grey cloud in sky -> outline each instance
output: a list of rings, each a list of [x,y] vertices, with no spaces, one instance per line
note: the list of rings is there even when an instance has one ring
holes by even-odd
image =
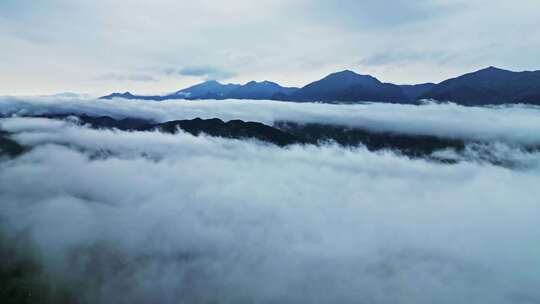
[[[538,70],[537,57],[540,46],[540,23],[537,12],[540,4],[535,0],[522,0],[511,3],[502,0],[352,1],[261,0],[256,2],[244,0],[230,1],[226,3],[204,0],[195,2],[165,0],[147,1],[133,0],[119,1],[97,0],[68,1],[64,0],[36,1],[5,0],[0,3],[0,43],[3,47],[0,80],[0,94],[49,93],[68,90],[101,94],[119,90],[131,90],[150,93],[175,90],[202,80],[213,78],[237,82],[268,79],[287,85],[300,86],[337,70],[352,69],[362,73],[370,73],[384,81],[406,83],[437,81],[483,67],[493,65],[516,70]],[[113,73],[127,75],[137,74],[148,67],[178,67],[179,73],[151,73],[151,77],[159,78],[158,82],[142,82],[137,79],[121,79],[105,84],[92,76]]]
[[[364,29],[366,28],[380,30],[417,23],[422,23],[434,18],[441,18],[454,13],[458,12],[466,7],[467,2],[461,1],[412,1],[406,0],[384,1],[366,1],[345,0],[341,1],[304,1],[301,5],[325,21],[329,21],[339,25],[352,26],[352,30]]]
[[[107,73],[96,77],[97,80],[110,81],[125,81],[146,82],[155,82],[159,80],[153,76],[145,74],[127,74],[111,73]]]
[[[181,75],[188,76],[203,77],[207,79],[214,80],[226,79],[234,76],[234,74],[218,68],[213,67],[201,66],[192,66],[190,67],[186,67],[178,69],[177,73]]]
[[[443,65],[457,59],[456,55],[450,52],[436,51],[428,52],[430,51],[407,51],[407,52],[396,50],[389,50],[387,51],[379,52],[361,59],[357,62],[359,66],[368,67],[382,67],[390,65],[396,67],[401,67],[416,62],[429,62],[434,64]]]

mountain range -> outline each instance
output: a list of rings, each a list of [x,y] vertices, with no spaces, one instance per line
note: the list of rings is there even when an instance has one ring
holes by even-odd
[[[362,75],[349,70],[333,73],[301,88],[289,87],[283,87],[276,83],[268,81],[258,82],[252,81],[243,85],[237,84],[223,84],[214,80],[204,82],[178,91],[171,94],[150,96],[130,94],[130,92],[114,93],[100,98],[105,99],[122,98],[160,101],[178,99],[198,100],[207,99],[258,99],[300,102],[354,103],[367,101],[408,104],[414,104],[421,100],[429,99],[441,101],[449,101],[468,106],[493,105],[512,103],[540,104],[540,71],[514,72],[493,67],[489,67],[478,71],[470,73],[438,83],[427,83],[412,85],[400,85],[389,83],[385,83],[370,75]]]
[[[268,144],[284,147],[292,145],[327,145],[333,143],[345,147],[357,147],[362,146],[371,151],[385,151],[392,150],[412,158],[422,158],[445,163],[454,163],[468,158],[467,147],[475,150],[475,157],[496,165],[510,167],[517,165],[511,160],[505,160],[490,153],[490,149],[483,149],[488,143],[481,140],[466,140],[443,136],[410,134],[397,132],[388,132],[374,131],[367,128],[357,127],[328,123],[299,123],[291,121],[276,121],[269,125],[257,122],[237,120],[224,121],[218,118],[206,119],[199,118],[161,122],[132,117],[120,118],[115,118],[108,116],[91,116],[66,112],[66,113],[46,114],[23,116],[68,121],[69,123],[96,129],[110,129],[128,131],[156,131],[172,134],[182,131],[197,136],[201,135],[215,137],[243,140],[255,140]],[[0,124],[0,158],[4,157],[13,158],[31,150],[32,146],[26,146],[17,142],[11,133],[3,130]],[[530,144],[522,146],[523,151],[537,153],[540,149],[539,145]],[[458,154],[446,153],[435,153],[439,151],[452,151]]]
[[[119,98],[132,99],[153,100],[158,101],[180,99],[196,100],[211,99],[221,100],[224,99],[271,99],[277,94],[282,94],[286,96],[298,90],[298,88],[283,87],[274,82],[266,81],[259,82],[253,81],[247,83],[243,85],[237,84],[222,84],[214,80],[210,80],[178,91],[171,94],[150,96],[146,95],[134,95],[129,92],[121,93],[114,93],[100,98],[105,99]]]
[[[474,105],[516,103],[540,104],[540,71],[536,71],[514,72],[493,67],[489,67],[481,70],[444,81],[434,86],[419,97],[421,98],[455,102],[459,104],[474,106]]]
[[[168,121],[159,123],[154,121],[135,118],[127,118],[117,119],[107,116],[90,116],[65,113],[66,114],[38,115],[33,117],[67,121],[95,129],[115,129],[127,131],[157,131],[176,135],[181,130],[196,136],[204,135],[214,137],[244,140],[257,140],[261,142],[282,147],[293,145],[325,145],[332,142],[345,147],[353,147],[364,146],[371,151],[390,150],[396,150],[405,155],[417,158],[428,158],[434,160],[447,161],[432,155],[435,151],[449,149],[460,151],[464,149],[466,143],[462,140],[432,136],[401,134],[393,132],[375,132],[365,129],[339,125],[312,123],[304,124],[288,121],[278,121],[271,125],[255,122],[236,120],[224,121],[218,118],[206,119],[197,118],[193,119]],[[29,148],[20,145],[12,139],[10,134],[0,129],[0,156],[14,157],[26,152]]]

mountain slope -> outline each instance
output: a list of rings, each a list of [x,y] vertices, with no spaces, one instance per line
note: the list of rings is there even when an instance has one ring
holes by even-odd
[[[337,102],[379,101],[388,102],[409,102],[409,98],[405,95],[399,86],[392,84],[379,82],[379,80],[369,75],[361,75],[351,71],[348,70],[331,74],[322,79],[309,84],[289,96],[290,101],[314,101]]]
[[[252,81],[243,85],[237,84],[222,84],[216,81],[209,81],[163,96],[147,96],[135,95],[128,92],[122,93],[116,93],[102,97],[104,99],[121,98],[130,99],[153,100],[159,101],[173,99],[266,99],[302,102],[345,102],[350,103],[366,101],[398,103],[413,103],[421,99],[433,99],[441,101],[451,101],[462,105],[471,106],[523,103],[540,105],[540,71],[514,72],[492,67],[481,70],[443,81],[439,84],[427,83],[415,85],[398,85],[382,82],[370,75],[361,75],[348,70],[331,74],[320,80],[311,83],[299,89],[283,87],[276,83],[267,81],[259,82]]]
[[[106,99],[108,100],[116,98],[120,98],[132,100],[132,99],[143,100],[148,100],[159,101],[167,99],[167,98],[163,96],[153,95],[152,96],[148,95],[135,95],[129,92],[124,92],[126,93],[112,93],[112,94],[100,97],[100,99]]]
[[[121,93],[114,93],[100,98],[103,99],[111,99],[115,98],[134,99],[162,101],[164,100],[183,99],[193,100],[200,99],[271,99],[274,94],[290,94],[299,89],[296,88],[283,87],[276,83],[268,81],[258,82],[253,81],[249,82],[244,85],[236,84],[222,84],[217,81],[211,80],[183,89],[171,94],[160,96],[154,96],[134,95],[129,92]]]
[[[423,95],[433,88],[436,84],[432,83],[422,83],[424,84],[408,85],[399,85],[403,92],[411,101],[415,101],[417,100]]]
[[[445,160],[436,157],[432,157],[432,153],[439,150],[452,149],[462,151],[465,146],[465,142],[461,140],[431,136],[403,134],[388,132],[375,132],[365,129],[339,125],[310,123],[306,124],[300,124],[288,121],[278,121],[271,125],[266,125],[261,123],[238,120],[233,120],[226,122],[216,118],[210,119],[197,118],[189,120],[178,120],[159,123],[133,118],[126,118],[118,120],[107,116],[95,116],[80,115],[76,121],[79,124],[98,129],[116,129],[128,131],[157,131],[174,134],[183,131],[198,137],[203,134],[209,136],[245,140],[255,140],[283,147],[296,144],[305,145],[315,145],[326,144],[330,141],[346,147],[357,147],[361,145],[372,151],[387,150],[397,150],[410,157],[425,157],[436,160]],[[75,122],[72,114],[48,116],[38,116],[53,119],[68,119],[71,123]]]
[[[211,80],[180,90],[173,94],[166,96],[169,99],[179,99],[183,98],[190,99],[205,99],[208,97],[217,97],[217,99],[226,98],[228,94],[242,86],[237,84],[222,84],[215,80]]]
[[[514,72],[492,67],[491,67],[444,81],[438,84],[421,96],[424,99],[435,99],[441,101],[450,101],[465,105],[472,106],[493,104],[516,103],[521,103],[540,104],[540,71],[530,72]]]
[[[296,88],[283,87],[273,82],[267,81],[259,82],[251,81],[244,85],[239,87],[232,91],[227,95],[227,98],[236,99],[270,99],[276,94],[283,94],[288,95],[293,93],[299,89]]]

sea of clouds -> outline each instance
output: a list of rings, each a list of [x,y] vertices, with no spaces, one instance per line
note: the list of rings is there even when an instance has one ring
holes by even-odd
[[[82,114],[120,118],[130,117],[148,119],[160,122],[173,120],[201,118],[220,118],[226,121],[236,119],[255,121],[271,125],[277,121],[292,121],[302,123],[315,123],[336,124],[367,129],[372,131],[393,132],[408,134],[430,135],[463,139],[497,141],[515,144],[536,145],[540,144],[539,106],[522,105],[489,107],[465,107],[450,103],[444,104],[429,103],[421,106],[377,103],[371,103],[348,105],[341,105],[317,103],[295,103],[264,100],[260,101],[240,100],[204,101],[189,101],[183,100],[159,102],[121,99],[103,100],[89,98],[33,97],[9,97],[0,97],[0,116],[22,116],[52,114]]]
[[[525,164],[518,168],[507,168],[476,161],[464,161],[451,165],[404,157],[390,151],[372,153],[361,147],[350,149],[334,145],[277,147],[256,142],[177,134],[97,130],[45,118],[1,118],[0,125],[16,141],[32,149],[19,157],[0,161],[0,226],[7,236],[24,236],[53,283],[74,285],[82,303],[493,303],[540,303],[540,213],[540,155],[501,148],[493,153],[510,153]],[[335,122],[381,130],[488,139],[515,144],[540,144],[540,110],[523,106],[491,108],[465,108],[450,104],[415,106],[374,104],[352,105],[294,104],[266,101],[162,102],[29,99],[5,98],[0,101],[0,111],[4,114],[80,113],[165,120],[215,117],[261,121]]]

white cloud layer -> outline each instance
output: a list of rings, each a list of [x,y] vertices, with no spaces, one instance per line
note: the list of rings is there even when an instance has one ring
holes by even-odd
[[[371,153],[361,148],[352,150],[331,146],[295,146],[285,149],[250,142],[193,136],[182,133],[174,135],[151,132],[126,132],[88,129],[43,119],[14,118],[1,121],[3,128],[15,133],[15,140],[35,148],[17,159],[0,161],[0,222],[5,232],[20,235],[26,232],[54,281],[81,282],[76,294],[90,303],[210,303],[513,303],[535,303],[540,301],[539,235],[536,229],[540,212],[540,183],[539,155],[531,154],[535,164],[526,170],[514,170],[483,164],[464,162],[452,166],[399,157],[391,153]],[[143,104],[139,114],[160,117],[206,111],[199,103]],[[256,114],[273,119],[265,110],[273,109],[272,116],[301,110],[281,104],[265,104],[264,111],[250,113],[250,102],[227,105],[219,103],[211,104],[216,114],[227,108],[229,115]],[[476,119],[499,117],[498,110],[473,110]],[[316,117],[320,105],[305,105],[306,113]],[[511,115],[525,115],[525,108],[502,109]],[[113,113],[133,105],[129,102],[117,101]],[[448,105],[445,110],[462,111],[459,107]],[[420,110],[438,113],[432,105]],[[362,111],[371,111],[369,106],[361,106]]]
[[[113,117],[117,118],[132,117],[150,119],[160,122],[183,119],[206,118],[220,118],[224,120],[240,119],[272,124],[276,121],[284,120],[305,123],[313,122],[318,123],[347,125],[375,131],[384,131],[409,134],[432,135],[444,137],[473,140],[500,141],[510,144],[523,145],[540,145],[540,107],[522,105],[495,107],[465,107],[453,104],[430,104],[419,106],[375,103],[373,104],[337,105],[313,103],[295,103],[271,101],[251,101],[231,100],[202,102],[192,101],[177,101],[155,102],[117,99],[113,100],[103,100],[49,97],[29,97],[25,98],[7,97],[0,97],[0,114],[5,116],[18,115],[62,114],[71,113]]]

